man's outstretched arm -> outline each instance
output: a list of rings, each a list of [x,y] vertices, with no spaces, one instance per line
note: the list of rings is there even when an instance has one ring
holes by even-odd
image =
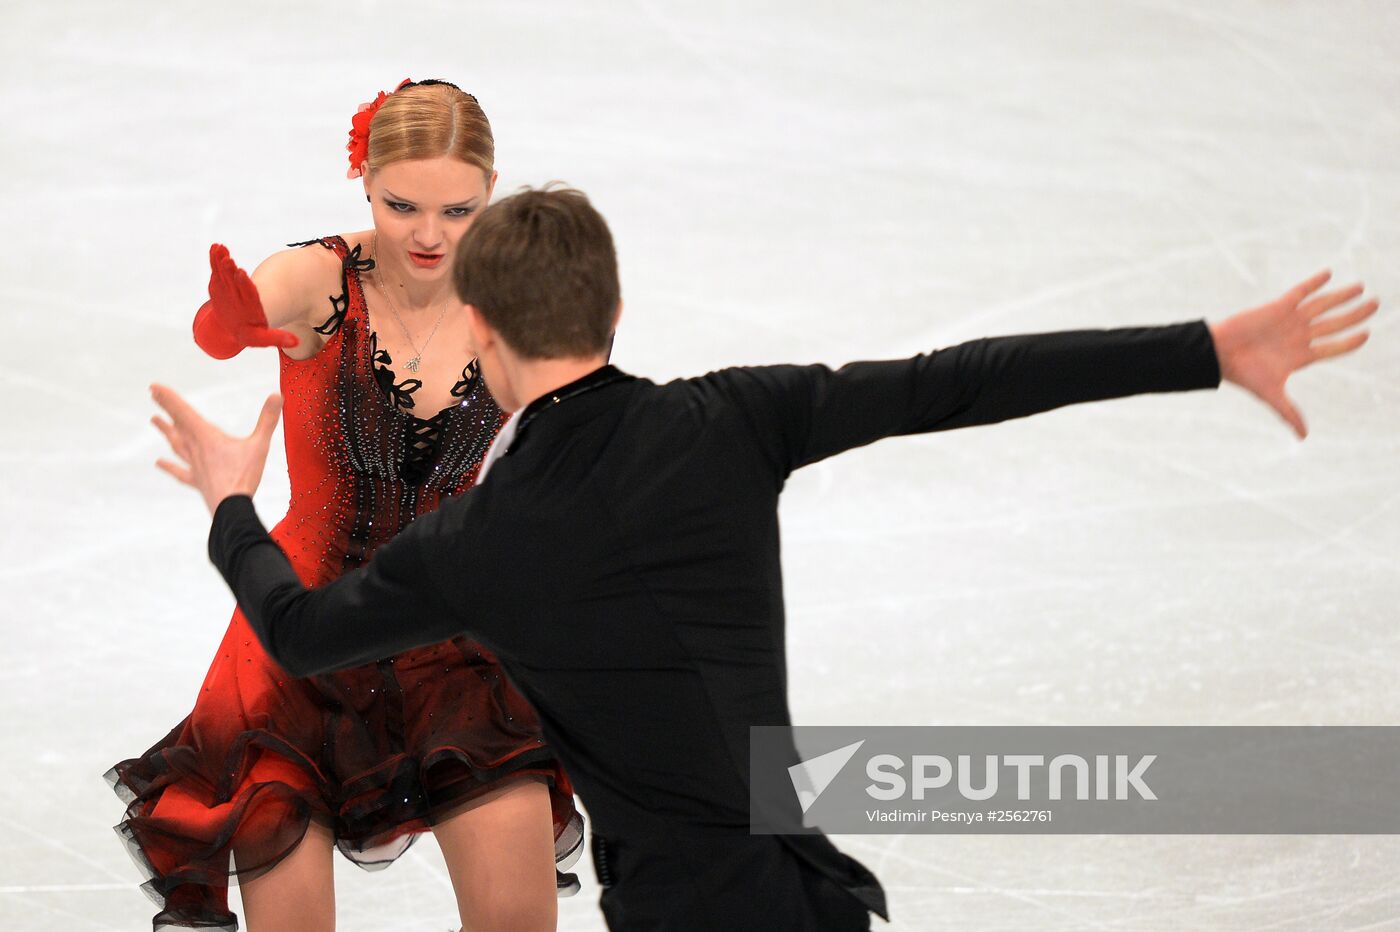
[[[379,549],[370,564],[315,589],[304,588],[281,549],[267,534],[250,501],[259,483],[280,410],[280,397],[269,396],[252,435],[234,438],[208,422],[173,390],[153,385],[152,396],[170,418],[152,417],[180,461],[158,460],[159,467],[200,492],[214,517],[209,552],[267,652],[292,675],[303,676],[373,661],[412,647],[444,640],[460,632],[461,619],[438,587],[444,582],[472,587],[462,575],[479,567],[481,559],[455,559],[470,543],[465,536],[480,523],[464,519],[468,496],[446,501],[441,508],[414,521],[405,531]]]
[[[368,663],[416,646],[435,643],[462,633],[463,621],[442,596],[431,558],[453,551],[457,544],[444,525],[453,525],[445,511],[465,505],[461,500],[450,500],[434,513],[418,518],[398,536],[377,550],[369,564],[312,590],[303,586],[280,547],[269,537],[246,494],[224,498],[216,508],[209,541],[209,553],[267,653],[290,674],[299,677]],[[474,561],[454,561],[462,573]]]
[[[1076,331],[982,339],[908,359],[853,363],[834,371],[824,366],[777,366],[727,370],[708,377],[749,415],[761,444],[782,474],[832,455],[885,437],[994,423],[1072,404],[1141,394],[1217,387],[1222,378],[1237,383],[1270,405],[1303,437],[1306,428],[1283,388],[1291,373],[1317,360],[1353,351],[1367,338],[1364,331],[1324,341],[1374,314],[1378,302],[1368,300],[1342,313],[1326,313],[1361,295],[1360,285],[1313,296],[1329,276],[1325,272],[1296,287],[1274,302],[1239,313],[1211,327],[1202,322],[1156,327]]]

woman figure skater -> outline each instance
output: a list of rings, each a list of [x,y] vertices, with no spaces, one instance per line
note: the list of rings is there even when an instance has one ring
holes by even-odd
[[[129,806],[118,831],[150,878],[144,887],[161,908],[155,927],[238,928],[227,902],[228,882],[238,881],[250,932],[333,930],[332,847],[367,869],[387,866],[424,830],[433,831],[443,851],[465,929],[553,930],[558,896],[578,889],[574,877],[556,873],[577,855],[583,835],[568,779],[541,738],[538,719],[483,647],[462,639],[414,650],[370,666],[299,680],[286,675],[265,653],[237,610],[188,717],[143,756],[113,766],[107,777]],[[269,257],[249,278],[218,244],[211,248],[210,298],[194,319],[195,342],[213,357],[227,359],[249,346],[278,347],[291,492],[289,512],[272,533],[306,585],[318,585],[370,560],[376,548],[448,496],[469,488],[503,417],[478,374],[454,302],[449,272],[454,245],[490,199],[495,179],[493,134],[477,100],[446,81],[405,82],[355,114],[350,140],[350,177],[362,177],[374,224],[365,231],[315,240]]]

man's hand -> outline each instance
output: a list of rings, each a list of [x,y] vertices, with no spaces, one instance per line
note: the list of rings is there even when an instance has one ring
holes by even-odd
[[[1223,379],[1238,384],[1272,407],[1293,429],[1301,440],[1308,433],[1301,415],[1285,392],[1286,381],[1294,372],[1318,360],[1349,354],[1365,343],[1370,333],[1364,330],[1331,340],[1323,339],[1354,327],[1371,316],[1380,304],[1373,298],[1338,313],[1329,313],[1363,294],[1364,285],[1358,284],[1313,296],[1332,276],[1327,270],[1297,285],[1281,297],[1269,303],[1236,314],[1210,327]]]
[[[252,495],[260,483],[272,435],[280,415],[282,400],[279,395],[268,396],[253,432],[245,438],[233,438],[207,421],[173,390],[161,385],[152,385],[152,398],[170,417],[170,422],[157,415],[150,419],[166,438],[175,454],[182,462],[160,459],[155,464],[181,482],[199,490],[212,514],[223,499],[234,494]]]

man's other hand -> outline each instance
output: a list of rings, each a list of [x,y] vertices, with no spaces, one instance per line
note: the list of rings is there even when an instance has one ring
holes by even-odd
[[[166,438],[179,462],[159,458],[156,465],[181,482],[197,489],[202,494],[211,515],[224,498],[239,494],[252,496],[260,483],[273,432],[280,416],[282,400],[279,395],[270,395],[264,404],[253,432],[246,437],[232,437],[206,420],[172,389],[161,385],[151,385],[152,399],[169,415],[170,421],[156,415],[150,419]]]
[[[1314,295],[1332,277],[1326,270],[1297,285],[1281,297],[1269,303],[1236,314],[1210,327],[1223,379],[1238,384],[1272,407],[1294,430],[1300,440],[1308,433],[1302,416],[1285,391],[1287,379],[1298,370],[1314,362],[1351,353],[1367,340],[1369,332],[1351,330],[1376,312],[1380,301],[1372,298],[1355,305],[1348,304],[1363,295],[1364,285],[1358,284]]]

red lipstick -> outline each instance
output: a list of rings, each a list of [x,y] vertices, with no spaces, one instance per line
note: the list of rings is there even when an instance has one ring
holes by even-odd
[[[434,268],[440,264],[444,257],[444,254],[428,254],[424,253],[410,252],[409,255],[411,259],[418,267],[425,268]]]

